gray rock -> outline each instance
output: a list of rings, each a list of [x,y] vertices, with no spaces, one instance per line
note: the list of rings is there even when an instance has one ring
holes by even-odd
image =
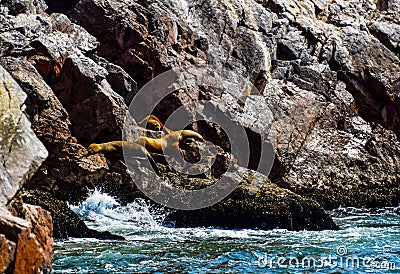
[[[124,71],[121,67],[116,65],[109,62],[105,58],[100,58],[99,64],[107,70],[108,74],[106,78],[115,92],[116,92],[124,98],[125,103],[129,106],[129,105],[138,89],[137,84],[131,77],[128,73]]]
[[[21,205],[22,211],[14,209],[23,216],[16,217],[11,214],[6,207],[11,201],[26,181],[30,179],[48,155],[44,146],[35,135],[27,118],[23,112],[26,95],[4,68],[0,66],[0,193],[0,263],[0,271],[7,273],[12,271],[19,272],[27,271],[41,273],[51,273],[51,261],[53,253],[52,226],[50,214],[41,208],[28,205]]]
[[[314,198],[328,208],[341,205],[372,206],[395,205],[398,201],[398,141],[390,130],[399,135],[399,67],[399,58],[388,45],[394,46],[397,40],[385,25],[388,21],[396,30],[396,1],[382,2],[366,1],[287,1],[283,0],[263,1],[235,1],[215,3],[204,1],[162,2],[150,1],[131,4],[109,0],[106,5],[100,1],[87,1],[78,3],[70,15],[100,40],[99,52],[106,58],[119,65],[130,74],[140,87],[156,73],[164,71],[169,67],[179,67],[190,63],[215,65],[217,69],[226,67],[252,82],[261,92],[262,96],[237,94],[216,88],[203,90],[182,90],[164,101],[155,111],[164,120],[178,107],[187,105],[185,116],[194,117],[192,103],[201,96],[208,99],[218,109],[231,112],[233,120],[253,133],[254,139],[249,140],[252,147],[257,147],[257,138],[266,135],[265,125],[270,117],[264,109],[270,109],[274,118],[273,126],[276,136],[277,164],[271,173],[280,174],[276,179],[277,183],[288,186],[295,192]],[[227,148],[224,136],[209,123],[191,125],[210,138],[223,148]],[[101,22],[102,29],[93,22]],[[390,195],[382,194],[390,188]],[[110,31],[118,28],[117,32]]]
[[[2,6],[7,8],[9,14],[14,16],[22,13],[33,14],[39,14],[44,12],[47,8],[47,6],[44,0],[6,0],[1,2]]]
[[[56,94],[69,113],[72,124],[72,134],[84,142],[99,140],[104,141],[102,142],[121,139],[124,122],[131,118],[126,105],[124,103],[123,98],[112,89],[106,78],[108,72],[92,60],[86,57],[79,57],[76,55],[72,55],[66,58],[63,68],[63,71],[55,85],[55,90]],[[87,113],[83,117],[82,113]]]
[[[10,57],[0,58],[0,64],[9,72],[22,88],[28,96],[27,100],[25,101],[26,109],[29,119],[32,123],[32,127],[40,139],[48,149],[51,154],[57,153],[63,149],[68,141],[72,136],[69,128],[71,124],[69,120],[69,115],[51,89],[36,70],[34,66],[26,60]],[[44,128],[45,126],[46,130],[40,130]]]
[[[395,53],[400,57],[400,20],[393,20],[393,17],[387,16],[379,16],[373,21],[368,26],[369,31],[384,45],[390,50]]]
[[[1,164],[0,175],[0,204],[3,206],[9,202],[19,190],[27,179],[32,176],[39,166],[46,158],[48,154],[43,144],[39,141],[30,127],[30,123],[23,112],[23,105],[26,95],[4,68],[0,67],[0,94],[1,98],[0,115],[0,159]]]
[[[24,60],[10,57],[0,59],[0,62],[10,73],[27,94],[26,107],[26,112],[32,124],[32,128],[48,150],[49,156],[40,168],[24,187],[31,188],[42,186],[49,188],[62,188],[63,183],[72,183],[91,182],[98,179],[103,176],[108,167],[98,155],[87,155],[86,149],[76,141],[70,130],[71,123],[69,119],[69,115],[53,92],[33,66],[28,62]]]

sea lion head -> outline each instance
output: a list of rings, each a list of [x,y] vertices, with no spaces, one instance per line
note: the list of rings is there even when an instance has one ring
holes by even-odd
[[[99,153],[97,152],[101,151],[101,145],[93,143],[93,144],[90,145],[87,149],[88,152],[92,154],[95,153]]]
[[[139,122],[138,121],[138,125],[145,127],[148,129],[159,131],[161,131],[163,127],[163,125],[159,119],[155,116],[154,115],[151,115],[147,116]]]
[[[202,135],[194,131],[190,130],[181,130],[179,140],[182,141],[188,138],[192,138],[199,141],[203,142],[207,141],[202,137]]]

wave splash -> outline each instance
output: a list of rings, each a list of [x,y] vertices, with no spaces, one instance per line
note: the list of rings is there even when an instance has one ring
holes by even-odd
[[[89,227],[102,230],[104,229],[111,230],[115,230],[112,228],[147,229],[156,229],[161,227],[166,214],[165,209],[153,206],[145,200],[140,198],[135,199],[135,201],[126,205],[122,205],[117,199],[107,194],[95,189],[84,202],[76,206],[70,206],[72,210],[82,218]]]

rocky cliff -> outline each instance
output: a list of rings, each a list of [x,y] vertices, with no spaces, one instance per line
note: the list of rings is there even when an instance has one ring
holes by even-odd
[[[211,185],[226,172],[227,163],[241,157],[230,144],[226,133],[215,123],[201,121],[206,116],[194,112],[193,103],[205,100],[214,111],[230,112],[229,121],[245,131],[249,145],[249,162],[236,162],[234,172],[225,173],[237,185],[232,194],[212,207],[193,211],[177,210],[167,220],[179,226],[196,226],[249,227],[301,229],[332,229],[337,228],[323,210],[346,206],[367,207],[398,206],[400,199],[400,148],[398,140],[400,133],[400,82],[399,19],[400,5],[394,0],[333,1],[317,0],[292,1],[288,0],[176,1],[129,0],[41,1],[9,1],[1,1],[0,62],[27,94],[26,113],[36,134],[46,147],[50,155],[25,186],[33,193],[43,192],[60,201],[79,202],[85,198],[89,189],[99,187],[127,203],[144,195],[135,183],[152,183],[154,177],[132,176],[120,155],[89,154],[86,148],[90,143],[120,140],[127,125],[142,135],[155,134],[139,127],[131,114],[137,110],[128,108],[148,81],[172,69],[184,68],[191,65],[212,68],[212,74],[228,70],[227,83],[243,79],[253,86],[248,92],[199,85],[183,88],[161,99],[153,112],[164,122],[179,109],[181,117],[193,118],[189,128],[197,131],[217,146],[217,158],[209,175],[190,177],[184,176],[175,170],[161,157],[153,155],[164,183],[177,188],[197,188]],[[263,167],[263,149],[266,145],[273,146],[275,157],[269,167]],[[144,98],[143,105],[150,104],[159,94],[154,85]],[[138,161],[133,164],[146,175],[151,168]],[[266,142],[267,131],[272,129],[273,137]]]
[[[45,148],[35,135],[26,116],[23,112],[26,95],[4,68],[0,67],[0,170],[0,273],[6,273],[51,273],[51,261],[53,253],[52,220],[48,212],[37,206],[23,204],[21,200],[10,203],[22,186],[35,172],[48,155]]]

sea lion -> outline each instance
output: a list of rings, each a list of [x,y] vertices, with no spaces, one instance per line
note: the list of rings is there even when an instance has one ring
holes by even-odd
[[[159,171],[156,163],[148,151],[141,145],[137,143],[133,143],[124,141],[111,141],[113,142],[102,143],[96,144],[98,143],[92,143],[87,149],[90,154],[102,152],[115,152],[122,153],[122,149],[124,149],[124,156],[132,158],[136,158],[143,159],[148,158],[153,169],[154,169],[158,175]]]
[[[152,130],[160,131],[165,130],[166,133],[170,133],[171,131],[170,129],[166,128],[164,124],[154,115],[150,115],[148,116],[147,116],[142,120],[139,123],[138,121],[138,125],[145,127]]]
[[[101,143],[98,144],[96,143],[91,144],[87,149],[89,153],[110,152],[122,152],[122,147],[124,147],[124,149],[125,155],[133,157],[140,158],[151,157],[148,151],[144,147],[137,143],[131,143],[124,141],[111,141],[113,142]]]
[[[153,138],[142,136],[136,139],[134,142],[144,147],[150,152],[162,154],[163,150],[179,148],[179,143],[187,139],[188,138],[192,138],[199,141],[205,142],[205,139],[198,133],[194,131],[190,130],[180,130],[176,131],[173,131],[166,135],[161,138]]]

